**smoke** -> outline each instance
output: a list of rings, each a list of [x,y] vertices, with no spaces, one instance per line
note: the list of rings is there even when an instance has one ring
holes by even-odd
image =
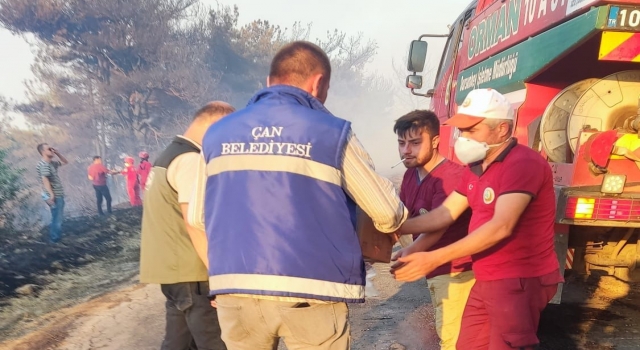
[[[365,73],[365,81],[368,86],[361,92],[357,94],[346,92],[342,81],[332,82],[328,100],[326,104],[328,109],[338,116],[352,122],[352,128],[357,137],[371,157],[379,174],[392,178],[403,174],[405,169],[402,165],[391,169],[400,159],[397,147],[397,137],[393,132],[393,127],[395,120],[407,113],[416,109],[428,109],[430,99],[420,96],[412,95],[409,89],[405,87],[405,78],[409,73],[404,69],[405,55],[400,61],[392,60],[391,65],[394,72],[389,76],[385,76],[375,73]],[[424,74],[425,87],[430,87],[435,72],[434,68],[427,68]]]

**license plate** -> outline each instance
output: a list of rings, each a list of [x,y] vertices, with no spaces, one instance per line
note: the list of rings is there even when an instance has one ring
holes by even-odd
[[[640,30],[640,7],[622,6],[611,6],[610,8],[607,26],[609,28],[625,30],[631,30],[636,31]]]

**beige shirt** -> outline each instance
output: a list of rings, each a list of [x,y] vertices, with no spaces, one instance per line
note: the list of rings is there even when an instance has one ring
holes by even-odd
[[[400,200],[396,190],[390,180],[376,173],[373,162],[353,132],[350,130],[343,156],[343,162],[341,172],[343,189],[356,204],[371,217],[377,229],[383,232],[390,233],[397,231],[409,215],[408,211]],[[206,163],[202,153],[198,165],[197,174],[189,204],[188,221],[190,225],[201,230],[205,230],[204,205],[207,176]],[[287,302],[298,302],[325,303],[321,300],[290,297],[270,296],[247,294],[233,294],[237,296],[264,299]]]
[[[167,179],[169,183],[178,193],[178,202],[182,204],[185,203],[189,203],[192,196],[192,190],[198,174],[199,168],[199,164],[202,158],[199,153],[187,152],[175,158],[171,163],[167,169]],[[200,148],[198,144],[189,138],[182,136],[177,136],[189,141]]]
[[[376,173],[372,160],[352,131],[350,131],[344,152],[341,172],[343,189],[359,207],[371,217],[377,229],[382,232],[391,233],[397,231],[408,217],[408,211],[400,200],[396,190],[390,180]],[[198,163],[197,174],[189,204],[188,221],[190,225],[204,231],[204,201],[207,177],[206,164],[202,154]]]

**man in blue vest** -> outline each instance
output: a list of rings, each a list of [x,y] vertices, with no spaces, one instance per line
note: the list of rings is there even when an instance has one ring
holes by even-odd
[[[375,173],[370,157],[353,134],[350,122],[333,116],[324,106],[330,84],[331,66],[327,56],[317,45],[299,40],[284,46],[274,57],[265,89],[258,92],[244,109],[229,115],[208,130],[202,142],[206,180],[197,182],[190,206],[190,223],[198,227],[206,226],[208,244],[210,294],[216,297],[222,337],[229,349],[276,349],[280,337],[284,339],[288,349],[350,349],[350,340],[347,303],[364,303],[365,268],[355,227],[356,205],[368,214],[381,232],[395,232],[408,215],[391,182]],[[204,209],[196,194],[205,192]]]

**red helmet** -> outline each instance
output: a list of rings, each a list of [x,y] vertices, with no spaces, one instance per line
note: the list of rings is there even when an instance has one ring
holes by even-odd
[[[139,158],[144,159],[148,159],[149,157],[149,153],[145,151],[141,151],[139,154]]]
[[[135,158],[128,156],[124,158],[124,161],[125,163],[134,164],[134,159]]]

